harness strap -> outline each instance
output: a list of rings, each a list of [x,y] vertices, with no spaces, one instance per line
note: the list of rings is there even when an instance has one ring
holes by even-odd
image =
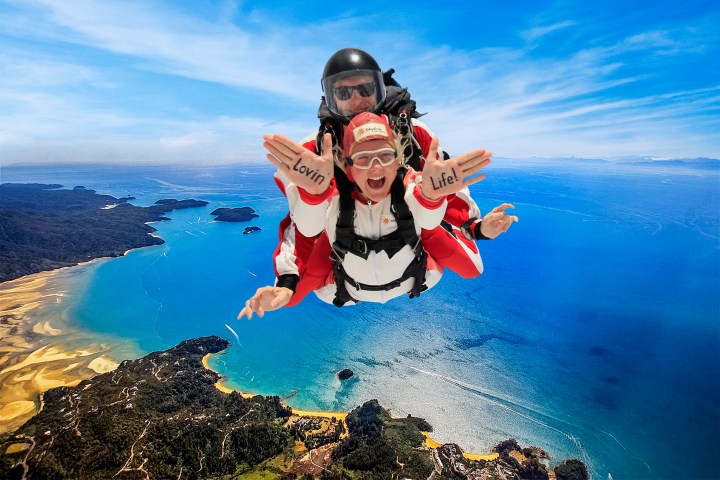
[[[354,299],[348,292],[344,279],[349,278],[342,267],[342,262],[334,258],[333,269],[336,287],[336,292],[335,297],[333,300],[333,304],[338,307],[342,307],[348,302],[359,303],[359,300]]]
[[[403,273],[402,276],[397,279],[382,285],[366,284],[356,281],[351,277],[347,273],[342,266],[342,264],[336,264],[334,271],[336,278],[336,284],[341,280],[343,284],[343,289],[347,292],[345,285],[345,281],[357,290],[374,291],[388,291],[398,287],[405,281],[411,278],[416,279],[411,294],[411,298],[419,295],[421,291],[424,291],[427,287],[423,285],[427,256],[415,257]],[[417,283],[418,276],[422,276],[423,282]],[[422,287],[417,287],[417,285],[422,285]],[[417,288],[417,294],[414,293]]]
[[[355,205],[352,197],[353,185],[342,170],[335,168],[335,176],[336,184],[339,194],[339,213],[336,228],[336,238],[332,248],[339,257],[338,260],[341,261],[345,254],[352,249],[353,240],[355,236],[354,229]]]
[[[405,191],[403,181],[405,170],[401,168],[391,186],[391,210],[397,222],[397,230],[405,243],[411,247],[416,257],[420,256],[424,251],[422,247],[420,239],[416,233],[414,219],[407,204],[404,199]]]
[[[390,234],[375,240],[368,239],[363,237],[358,237],[354,239],[348,252],[352,253],[364,259],[368,258],[370,252],[376,252],[385,251],[390,259],[405,246],[406,242],[402,239],[397,231]]]

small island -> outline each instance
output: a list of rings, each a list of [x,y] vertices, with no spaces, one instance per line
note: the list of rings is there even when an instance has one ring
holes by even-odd
[[[216,216],[215,221],[226,222],[246,222],[259,217],[259,215],[250,207],[244,206],[246,207],[232,208],[218,208],[211,212],[211,215]]]
[[[337,376],[341,381],[346,380],[354,376],[354,372],[350,369],[346,368],[337,373]]]
[[[190,199],[186,200],[164,199],[149,207],[138,207],[127,203],[133,197],[119,198],[98,194],[93,190],[80,186],[68,190],[57,184],[7,184],[0,184],[0,216],[3,220],[0,230],[0,282],[11,280],[30,274],[78,264],[101,257],[118,257],[132,249],[163,244],[164,240],[151,234],[157,230],[147,223],[169,219],[164,214],[174,210],[206,206],[208,202]]]
[[[183,341],[169,350],[152,353],[140,359],[123,361],[116,370],[100,374],[73,387],[56,387],[41,395],[42,410],[14,432],[0,435],[0,478],[90,479],[95,478],[237,478],[298,479],[321,478],[326,480],[411,478],[416,479],[548,479],[551,471],[557,480],[588,479],[585,465],[577,460],[563,461],[552,471],[547,453],[536,447],[523,448],[513,439],[499,443],[489,455],[466,454],[457,444],[436,444],[426,435],[433,429],[422,417],[395,418],[374,399],[346,413],[296,412],[275,396],[264,397],[224,391],[217,386],[222,377],[204,366],[205,357],[230,347],[230,341],[214,336]]]
[[[248,234],[261,231],[261,228],[260,228],[256,226],[249,226],[245,228],[242,233],[244,234]]]

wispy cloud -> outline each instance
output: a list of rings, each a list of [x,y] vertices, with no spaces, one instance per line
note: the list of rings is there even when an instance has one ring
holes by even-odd
[[[520,33],[520,36],[529,42],[533,42],[547,35],[562,29],[574,26],[576,22],[567,20],[548,25],[540,26],[531,28]]]
[[[350,11],[310,16],[311,20],[296,21],[232,0],[195,12],[187,5],[161,2],[65,0],[1,1],[0,25],[5,33],[0,39],[0,162],[31,161],[35,152],[55,149],[57,159],[128,157],[175,161],[203,156],[212,161],[263,160],[260,137],[269,128],[300,139],[315,127],[314,115],[320,96],[319,77],[326,59],[337,48],[354,44],[371,51],[385,68],[396,67],[400,81],[409,87],[430,124],[453,154],[483,145],[503,156],[563,155],[606,156],[632,154],[670,156],[720,156],[717,134],[720,73],[710,60],[720,53],[719,35],[711,26],[720,16],[715,9],[691,18],[625,26],[621,32],[597,37],[595,20],[564,11],[530,12],[482,48],[469,48],[464,41],[425,40],[435,14],[418,7],[406,25],[390,22],[378,12],[366,15]]]
[[[682,75],[669,75],[657,57],[679,56],[678,66],[683,65],[683,56],[702,55],[708,45],[694,43],[683,38],[686,27],[679,28],[677,32],[652,30],[632,33],[609,44],[577,49],[564,57],[549,58],[535,54],[536,43],[544,34],[577,24],[569,21],[523,32],[527,45],[509,50],[486,50],[475,53],[478,59],[465,62],[479,66],[449,78],[454,95],[423,104],[430,113],[427,118],[436,128],[447,147],[457,153],[483,145],[503,156],[569,156],[573,155],[606,156],[625,154],[647,155],[657,151],[672,156],[720,155],[720,145],[715,134],[719,122],[720,78],[716,67],[714,78],[717,84],[686,90],[686,82],[672,80]],[[470,99],[461,92],[473,92]]]
[[[46,29],[46,35],[53,39],[80,44],[92,48],[130,57],[139,61],[138,67],[228,85],[268,91],[299,99],[309,99],[311,89],[306,75],[297,69],[288,69],[286,61],[275,44],[266,41],[266,37],[254,35],[231,23],[209,22],[168,8],[160,9],[153,3],[127,1],[121,2],[67,1],[39,0],[33,3],[41,25],[33,25],[32,29]],[[296,45],[296,54],[303,56],[316,54],[314,49]]]

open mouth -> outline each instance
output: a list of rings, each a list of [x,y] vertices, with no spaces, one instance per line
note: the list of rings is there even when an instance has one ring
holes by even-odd
[[[384,185],[386,180],[384,176],[383,177],[375,178],[368,178],[367,180],[367,184],[370,189],[377,190],[377,189],[381,189]]]

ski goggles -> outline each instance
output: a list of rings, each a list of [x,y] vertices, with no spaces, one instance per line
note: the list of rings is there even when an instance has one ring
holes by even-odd
[[[375,94],[376,86],[374,82],[369,82],[358,85],[352,86],[345,86],[333,87],[333,92],[335,96],[338,100],[344,101],[349,100],[352,96],[355,89],[361,97],[369,97]]]
[[[375,160],[377,160],[380,166],[385,167],[396,161],[396,151],[392,148],[388,147],[384,147],[379,149],[368,151],[362,151],[354,153],[348,160],[348,165],[360,169],[369,169]]]

